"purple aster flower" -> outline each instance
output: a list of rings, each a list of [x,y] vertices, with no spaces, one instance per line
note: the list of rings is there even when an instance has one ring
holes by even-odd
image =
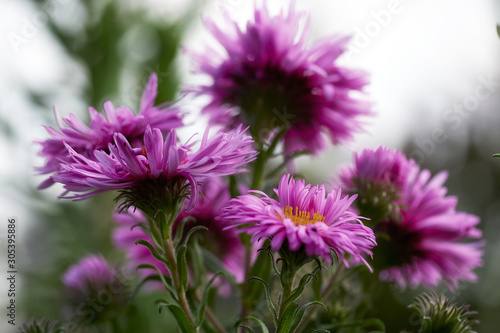
[[[113,140],[115,133],[120,133],[131,142],[142,142],[145,131],[148,126],[159,128],[163,133],[182,126],[182,118],[180,110],[161,105],[155,106],[153,105],[157,95],[157,74],[152,74],[142,96],[140,108],[140,113],[136,115],[133,111],[125,107],[114,107],[110,101],[104,103],[105,116],[98,112],[93,108],[89,107],[90,119],[90,126],[86,125],[73,114],[71,114],[61,122],[56,113],[56,118],[60,131],[48,126],[44,127],[53,138],[38,142],[42,147],[39,155],[46,159],[45,165],[37,168],[38,173],[52,175],[57,174],[60,169],[60,163],[71,163],[72,160],[64,144],[71,146],[73,150],[89,159],[94,159],[93,151],[97,149],[106,149]],[[50,176],[38,188],[47,188],[55,182]]]
[[[183,232],[187,233],[193,226],[206,226],[208,231],[199,232],[199,243],[219,258],[227,270],[235,276],[236,282],[241,283],[244,279],[243,265],[245,258],[245,249],[235,230],[224,230],[228,225],[227,221],[216,220],[222,207],[230,200],[229,187],[221,178],[212,178],[203,184],[201,188],[203,195],[191,211],[182,210],[173,227],[174,235],[180,223],[184,223]],[[164,274],[169,274],[164,264],[155,258],[145,246],[135,245],[135,240],[142,239],[152,243],[151,237],[140,228],[130,229],[135,225],[146,222],[145,216],[138,210],[130,209],[126,212],[113,214],[118,227],[113,234],[114,244],[127,253],[127,257],[134,269],[141,264],[149,264],[155,266]],[[151,270],[141,270],[144,276],[156,273]],[[186,200],[185,207],[189,207],[190,203]]]
[[[415,164],[413,160],[408,160],[401,152],[388,149],[380,146],[377,150],[367,149],[363,150],[360,154],[355,154],[355,161],[353,166],[346,167],[340,171],[340,180],[341,188],[351,194],[357,194],[358,198],[355,203],[361,214],[370,218],[372,223],[376,223],[390,215],[398,214],[400,206],[405,182],[409,175]]]
[[[375,265],[380,265],[384,268],[380,274],[381,280],[394,281],[399,287],[404,288],[408,285],[413,288],[421,284],[427,287],[435,287],[443,280],[451,290],[455,289],[460,281],[476,281],[476,276],[473,270],[482,264],[482,241],[469,241],[481,237],[481,231],[476,227],[480,219],[474,215],[456,211],[457,198],[453,196],[446,196],[447,189],[443,185],[447,177],[447,172],[441,172],[432,178],[428,170],[420,170],[419,166],[414,166],[404,185],[403,208],[398,218],[391,218],[379,224],[378,229],[390,238],[380,237],[379,246],[376,250]]]
[[[326,194],[324,185],[317,186],[306,185],[304,180],[296,181],[288,174],[283,176],[275,192],[279,200],[274,200],[261,191],[251,191],[260,196],[249,194],[231,200],[222,212],[221,219],[234,222],[232,228],[238,227],[237,232],[245,232],[252,235],[252,242],[262,239],[271,238],[270,246],[275,252],[285,247],[285,243],[290,251],[298,251],[303,247],[308,257],[319,256],[328,262],[332,262],[330,256],[332,252],[341,258],[347,266],[348,264],[344,254],[357,258],[367,264],[363,256],[372,254],[370,249],[376,244],[374,235],[372,230],[361,223],[361,217],[349,210],[356,196],[342,196],[340,189]]]
[[[238,173],[246,171],[238,168],[255,159],[257,153],[253,149],[253,141],[250,136],[244,134],[245,130],[239,129],[228,133],[218,132],[214,137],[208,138],[208,128],[205,132],[198,150],[190,153],[190,145],[177,145],[177,136],[174,130],[170,131],[165,140],[160,129],[152,129],[148,127],[144,136],[144,146],[135,148],[121,133],[114,133],[114,144],[108,145],[110,153],[100,150],[94,152],[95,159],[90,159],[77,152],[68,145],[67,146],[72,162],[61,164],[61,169],[58,175],[53,176],[54,180],[63,184],[66,190],[72,192],[86,192],[82,194],[76,194],[68,198],[83,199],[104,191],[113,190],[122,190],[122,196],[127,202],[126,206],[133,205],[143,210],[157,202],[163,205],[189,194],[189,186],[191,195],[191,207],[197,202],[198,190],[198,182],[209,177],[216,177]],[[143,208],[137,205],[144,202]]]
[[[123,308],[127,301],[129,289],[123,278],[116,269],[109,264],[102,256],[95,255],[91,255],[82,259],[67,270],[62,279],[67,291],[68,305],[67,310],[70,315],[77,316],[82,314],[82,309],[89,308],[96,305],[102,310],[90,319],[88,315],[81,316],[85,318],[72,318],[72,321],[82,321],[88,324],[93,320],[104,320],[114,315]]]
[[[370,104],[360,97],[362,91],[367,82],[367,76],[364,72],[339,66],[336,61],[346,49],[349,37],[336,35],[316,43],[311,47],[306,46],[309,35],[309,19],[307,14],[295,12],[292,4],[287,12],[282,11],[279,15],[271,15],[265,5],[255,10],[253,21],[249,21],[244,28],[240,27],[226,15],[226,21],[219,23],[209,20],[205,24],[221,46],[222,52],[210,48],[195,56],[198,71],[210,77],[211,83],[192,89],[199,95],[209,95],[210,101],[203,109],[211,118],[211,122],[231,126],[242,122],[250,127],[254,138],[264,139],[278,128],[286,128],[283,140],[286,154],[302,151],[317,153],[326,146],[325,133],[335,143],[351,140],[354,132],[361,130],[360,116],[371,114]]]

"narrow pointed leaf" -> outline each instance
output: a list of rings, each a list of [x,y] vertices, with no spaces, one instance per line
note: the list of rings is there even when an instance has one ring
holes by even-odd
[[[279,333],[289,333],[294,331],[291,331],[292,324],[294,320],[296,311],[298,306],[294,303],[290,303],[287,307],[283,313],[282,317],[280,318],[279,319],[278,327],[276,332]]]
[[[170,279],[167,279],[158,268],[152,265],[148,264],[142,264],[138,266],[137,269],[151,269],[155,270],[158,274],[158,276],[163,284],[166,290],[167,290],[170,292],[175,294],[175,293],[172,288]]]
[[[198,310],[196,314],[196,326],[200,326],[203,321],[206,305],[208,301],[209,292],[212,285],[215,280],[218,276],[224,276],[226,275],[222,272],[217,272],[211,279],[205,287],[202,296]]]
[[[264,286],[266,299],[269,310],[272,312],[273,316],[274,323],[277,325],[278,320],[277,315],[277,313],[274,305],[272,301],[269,289],[267,282],[260,278],[255,276],[249,277],[249,281],[257,281],[261,282],[263,286]]]
[[[196,333],[195,329],[184,312],[178,305],[172,304],[168,304],[163,306],[164,307],[168,307],[171,312],[176,319],[180,329],[182,333]]]
[[[295,332],[295,331],[300,324],[307,309],[312,306],[314,305],[318,305],[322,306],[325,310],[326,311],[328,311],[326,306],[321,302],[317,301],[313,301],[303,305],[297,312],[294,319],[291,327],[290,332]]]
[[[287,304],[293,302],[299,297],[300,297],[303,292],[305,288],[312,278],[315,278],[315,274],[319,269],[317,266],[313,271],[312,273],[306,274],[302,277],[300,281],[298,286],[295,288],[290,296],[286,301]],[[284,305],[287,306],[289,305]]]
[[[182,286],[184,290],[187,290],[188,284],[188,271],[186,255],[187,247],[185,246],[181,246],[177,252],[176,256],[178,268],[178,276]]]
[[[181,246],[187,246],[187,244],[191,236],[196,232],[200,230],[208,231],[208,228],[203,226],[198,226],[191,228],[184,239]]]
[[[259,324],[262,331],[262,333],[269,333],[269,331],[267,327],[261,320],[257,318],[252,316],[247,316],[249,317],[245,317],[237,321],[234,326],[234,332],[237,333],[239,327],[241,327],[240,324],[246,321],[253,321]]]
[[[152,244],[145,240],[141,239],[137,240],[135,242],[136,245],[141,245],[147,247],[153,256],[158,260],[162,262],[166,263],[166,260],[162,257],[158,251]]]

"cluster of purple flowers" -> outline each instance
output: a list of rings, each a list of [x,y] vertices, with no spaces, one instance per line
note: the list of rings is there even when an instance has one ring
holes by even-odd
[[[172,202],[157,205],[151,202],[173,201],[182,203],[175,220],[173,235],[181,223],[185,232],[197,224],[209,228],[201,243],[218,257],[239,283],[244,281],[243,263],[246,250],[238,234],[247,233],[255,245],[269,238],[271,250],[300,253],[329,262],[335,257],[346,265],[360,262],[377,272],[382,280],[397,282],[400,287],[422,285],[435,288],[442,280],[453,290],[460,281],[475,281],[473,269],[481,265],[482,241],[468,241],[481,237],[476,216],[456,211],[457,198],[446,195],[444,172],[433,177],[399,152],[383,148],[364,151],[356,155],[354,165],[340,171],[340,188],[327,191],[323,184],[311,185],[288,174],[283,175],[273,197],[256,189],[231,199],[229,186],[221,177],[243,173],[247,165],[256,159],[258,147],[263,143],[260,130],[266,129],[271,136],[283,131],[282,141],[284,156],[303,151],[315,154],[325,147],[325,135],[335,143],[345,142],[363,127],[358,117],[371,114],[369,103],[352,93],[361,93],[368,80],[365,73],[337,66],[336,60],[344,51],[348,38],[341,36],[330,37],[310,47],[305,46],[309,27],[306,15],[290,9],[274,17],[266,8],[256,9],[252,20],[243,29],[232,23],[228,28],[208,20],[207,26],[222,46],[222,53],[213,50],[197,57],[200,72],[211,77],[211,83],[191,89],[199,95],[209,95],[210,101],[202,110],[210,116],[212,123],[225,125],[225,129],[210,137],[208,127],[195,150],[195,142],[180,144],[175,129],[182,126],[183,110],[165,105],[155,106],[157,75],[152,75],[144,92],[138,115],[127,108],[114,108],[110,101],[104,104],[105,117],[90,107],[90,126],[86,125],[72,114],[59,123],[59,130],[47,126],[51,138],[41,142],[41,155],[47,162],[37,170],[48,177],[39,186],[44,189],[56,182],[64,186],[63,198],[84,199],[106,191],[119,190],[123,209],[115,214],[117,226],[114,235],[115,246],[125,250],[132,265],[151,264],[167,275],[171,274],[148,248],[134,245],[139,238],[154,244],[150,234],[135,226],[154,216],[158,209],[173,209]],[[112,280],[113,270],[97,258],[92,258],[71,269],[63,279],[70,290],[79,290]],[[274,120],[275,112],[288,112],[287,122],[281,124]]]

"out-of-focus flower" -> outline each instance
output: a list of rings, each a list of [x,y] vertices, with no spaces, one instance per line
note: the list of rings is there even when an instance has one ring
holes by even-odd
[[[44,166],[36,168],[39,173],[53,175],[58,173],[61,163],[71,163],[72,161],[65,144],[70,146],[74,151],[91,160],[95,160],[93,153],[96,149],[107,149],[109,144],[113,142],[115,133],[120,133],[134,145],[138,141],[142,147],[142,140],[147,127],[159,128],[164,133],[172,129],[183,126],[181,110],[163,105],[153,106],[157,95],[157,75],[152,73],[142,96],[140,107],[140,111],[137,115],[127,107],[114,107],[110,101],[104,103],[105,116],[98,112],[93,108],[89,107],[90,119],[90,126],[86,125],[72,113],[61,121],[56,113],[59,131],[46,125],[45,129],[53,138],[38,142],[41,146],[40,156],[44,157],[46,161]],[[55,182],[50,176],[38,188],[45,188],[50,186]]]
[[[120,132],[114,135],[114,144],[109,145],[109,153],[101,150],[93,152],[96,160],[92,160],[80,154],[67,145],[72,161],[61,165],[60,173],[52,178],[56,181],[62,183],[68,192],[86,192],[68,197],[75,199],[83,199],[107,190],[120,190],[127,206],[135,206],[146,212],[157,204],[162,205],[171,205],[180,198],[191,195],[191,209],[198,200],[198,182],[207,178],[234,174],[246,171],[238,168],[255,159],[257,153],[253,149],[253,140],[240,129],[227,133],[220,132],[208,139],[208,130],[204,133],[199,150],[189,154],[190,147],[186,145],[177,145],[177,136],[174,130],[170,131],[164,141],[161,129],[152,129],[148,127],[144,136],[144,146],[135,148]]]
[[[72,317],[72,321],[76,321],[85,324],[89,324],[108,319],[116,315],[125,307],[129,293],[129,289],[123,276],[101,256],[95,255],[91,255],[82,259],[77,263],[69,268],[63,276],[63,282],[66,288],[66,292],[68,300],[67,310]],[[90,309],[94,308],[95,315],[90,317],[86,315],[81,315],[86,308]]]
[[[430,293],[425,293],[416,297],[414,303],[408,307],[417,311],[422,321],[419,332],[426,333],[451,332],[452,333],[475,333],[471,326],[479,322],[473,318],[477,313],[469,310],[469,305],[458,306],[457,304],[451,303],[449,299],[442,295],[438,295],[434,292]]]
[[[19,333],[61,333],[65,331],[60,324],[51,321],[46,319],[38,320],[33,319],[28,322],[22,325],[17,331]]]
[[[354,165],[345,168],[340,171],[340,185],[343,190],[351,194],[358,194],[355,204],[362,215],[370,218],[372,222],[377,222],[391,215],[393,216],[399,214],[405,182],[415,165],[413,160],[408,160],[401,152],[388,149],[380,146],[377,150],[365,149],[359,154],[355,154],[355,158]]]
[[[453,196],[446,196],[447,189],[443,185],[447,177],[447,172],[441,172],[432,178],[429,170],[420,170],[419,166],[415,166],[405,183],[401,215],[397,218],[391,218],[379,224],[378,230],[386,236],[378,238],[379,245],[376,250],[375,259],[375,264],[384,268],[380,274],[381,279],[388,281],[393,281],[402,288],[408,286],[415,287],[421,284],[427,287],[436,287],[443,279],[450,289],[454,290],[460,281],[476,281],[476,276],[473,270],[482,264],[482,241],[469,242],[470,239],[476,239],[481,237],[481,231],[476,227],[480,219],[474,215],[456,211],[457,198]]]
[[[361,217],[349,210],[356,196],[341,195],[340,189],[326,194],[324,185],[311,186],[302,180],[295,181],[288,173],[282,177],[278,187],[275,191],[278,197],[277,201],[269,197],[265,193],[258,191],[253,191],[256,195],[248,194],[232,199],[222,211],[221,219],[231,221],[235,224],[229,228],[238,228],[237,232],[245,232],[252,235],[252,242],[262,239],[271,238],[270,246],[275,251],[282,249],[289,250],[293,252],[303,249],[308,257],[318,256],[330,263],[332,252],[342,259],[347,266],[349,264],[343,254],[347,254],[366,263],[363,255],[371,255],[371,248],[376,244],[374,235],[372,230],[361,223]]]
[[[336,35],[315,43],[311,48],[306,45],[309,34],[309,19],[307,14],[294,11],[292,3],[287,12],[283,11],[278,15],[271,15],[267,7],[256,8],[253,21],[249,21],[244,28],[240,27],[226,13],[224,22],[205,21],[207,27],[222,47],[222,52],[215,49],[204,50],[202,54],[195,55],[197,71],[207,75],[212,82],[193,89],[199,95],[209,95],[210,101],[202,110],[210,115],[212,123],[233,126],[242,122],[250,126],[252,135],[260,140],[266,139],[279,128],[286,130],[283,139],[286,154],[302,151],[317,153],[326,146],[325,136],[329,136],[335,144],[351,140],[354,133],[362,129],[361,116],[371,114],[369,103],[362,98],[362,91],[367,82],[367,76],[364,72],[339,66],[336,61],[345,50],[349,37]]]

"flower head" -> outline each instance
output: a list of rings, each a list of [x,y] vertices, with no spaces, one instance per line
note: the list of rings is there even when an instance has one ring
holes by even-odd
[[[358,215],[349,210],[356,196],[342,196],[340,189],[326,194],[324,185],[317,186],[306,185],[304,180],[295,181],[289,174],[283,176],[276,191],[279,200],[274,200],[262,192],[254,191],[258,196],[247,194],[231,200],[222,212],[221,219],[232,221],[239,232],[245,232],[252,235],[252,242],[262,239],[271,238],[270,246],[275,251],[285,248],[291,251],[298,251],[303,247],[308,257],[318,256],[330,263],[332,252],[339,256],[348,265],[344,254],[348,254],[366,263],[363,255],[371,255],[371,248],[376,244],[373,231],[362,224]]]
[[[110,101],[104,103],[105,116],[98,112],[93,108],[89,107],[90,119],[90,126],[86,125],[72,113],[68,118],[63,118],[64,124],[56,117],[59,126],[59,130],[46,126],[45,128],[53,138],[38,142],[42,148],[39,154],[46,159],[45,165],[37,168],[39,173],[53,175],[58,173],[61,163],[71,163],[72,160],[65,145],[69,146],[76,152],[89,159],[94,159],[93,151],[97,149],[107,149],[108,145],[113,142],[115,133],[120,133],[131,142],[141,142],[148,126],[158,128],[163,132],[182,126],[182,116],[180,110],[161,105],[157,106],[153,105],[157,95],[157,74],[152,74],[142,96],[139,114],[135,115],[133,111],[125,107],[114,107]],[[50,177],[38,186],[44,188],[51,186],[55,181]]]
[[[106,318],[107,315],[112,316],[122,309],[123,309],[128,297],[128,287],[120,274],[101,256],[91,255],[82,259],[77,263],[69,268],[63,276],[63,282],[66,288],[68,300],[68,312],[74,315],[80,314],[79,310],[89,302],[93,302],[97,301],[103,310],[92,319],[99,320]],[[86,318],[81,318],[86,324],[90,324],[88,316],[83,316]],[[79,322],[79,318],[72,318]]]
[[[457,304],[451,303],[449,299],[442,295],[438,295],[433,292],[431,293],[425,293],[418,296],[410,307],[411,308],[417,311],[422,321],[422,328],[419,332],[432,333],[444,332],[459,333],[476,333],[472,329],[472,325],[477,323],[477,320],[471,319],[478,313],[469,310],[469,305],[458,306]]]
[[[405,182],[414,166],[414,160],[408,160],[401,152],[388,149],[380,146],[377,150],[365,149],[359,154],[355,154],[355,161],[353,166],[347,167],[340,171],[340,179],[341,187],[350,194],[358,194],[358,199],[356,205],[362,215],[369,217],[371,221],[378,222],[392,214],[398,214],[401,202]]]
[[[287,12],[282,12],[278,15],[271,15],[266,7],[255,9],[253,21],[249,21],[244,28],[240,27],[228,17],[225,21],[230,22],[226,25],[208,20],[206,25],[221,46],[224,51],[220,52],[213,49],[196,56],[198,71],[209,76],[212,82],[194,89],[198,95],[209,95],[210,101],[204,108],[204,112],[210,115],[212,122],[229,126],[242,122],[250,127],[254,137],[261,139],[278,128],[286,129],[283,139],[286,154],[302,151],[316,153],[325,147],[325,133],[335,144],[352,139],[353,133],[358,131],[363,127],[358,117],[370,114],[370,104],[358,97],[367,83],[367,77],[364,72],[345,68],[338,65],[336,61],[345,50],[349,37],[341,36],[333,36],[315,44],[311,48],[306,45],[309,34],[309,22],[307,14],[295,12],[292,4]]]
[[[22,325],[17,332],[20,333],[61,333],[65,331],[60,324],[46,319],[38,320],[33,319],[28,322]]]
[[[404,185],[403,202],[403,207],[398,218],[390,218],[379,224],[378,230],[388,236],[380,238],[379,246],[376,250],[376,264],[381,264],[383,269],[380,274],[381,279],[395,282],[402,288],[408,286],[415,287],[421,284],[427,287],[436,287],[443,279],[450,289],[455,289],[460,281],[476,281],[476,276],[473,270],[482,264],[482,241],[469,241],[481,237],[481,231],[476,227],[480,219],[474,215],[456,211],[457,198],[453,196],[446,196],[447,189],[443,185],[447,177],[447,172],[441,172],[432,178],[429,170],[420,170],[419,166],[414,166]],[[377,258],[383,261],[377,263]]]
[[[127,206],[133,205],[143,210],[157,202],[164,204],[185,196],[191,193],[191,207],[197,202],[198,190],[198,182],[210,177],[215,177],[233,174],[245,171],[244,169],[236,169],[255,159],[256,153],[253,149],[251,138],[244,134],[244,130],[238,129],[230,133],[220,132],[208,139],[208,129],[204,134],[200,147],[197,151],[190,153],[190,145],[177,145],[177,137],[174,130],[170,131],[165,140],[160,129],[152,129],[148,127],[144,136],[144,147],[135,147],[120,133],[114,133],[114,144],[108,145],[109,153],[102,150],[94,152],[95,160],[87,158],[67,145],[72,162],[61,164],[60,174],[53,177],[57,182],[62,183],[67,191],[74,192],[86,192],[82,194],[75,194],[69,198],[83,199],[101,192],[111,190],[121,190]]]

